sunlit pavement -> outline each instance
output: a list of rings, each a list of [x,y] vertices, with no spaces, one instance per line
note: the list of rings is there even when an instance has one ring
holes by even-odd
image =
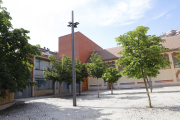
[[[174,86],[170,87],[158,87],[153,89],[153,93],[150,93],[151,99],[152,104],[153,108],[147,108],[148,104],[148,100],[145,88],[135,89],[118,89],[114,90],[114,94],[112,96],[110,90],[100,90],[100,98],[97,98],[97,91],[89,91],[83,92],[81,96],[77,95],[77,106],[73,108],[72,95],[64,95],[61,99],[57,96],[49,96],[28,98],[20,99],[16,99],[16,104],[9,108],[0,112],[0,120],[71,120],[78,119],[76,120],[87,119],[91,120],[98,119],[108,120],[110,119],[114,120],[123,119],[128,120],[132,119],[159,120],[163,119],[168,120],[176,120],[180,119],[180,86]]]

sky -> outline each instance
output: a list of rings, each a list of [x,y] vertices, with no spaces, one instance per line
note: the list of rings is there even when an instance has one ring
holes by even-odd
[[[3,0],[3,7],[6,7],[12,19],[13,28],[23,28],[30,31],[29,35],[31,39],[29,41],[30,44],[35,45],[40,44],[40,46],[48,48],[52,51],[58,51],[58,38],[67,34],[71,34],[71,28],[67,26],[68,22],[72,20],[72,9],[74,12],[74,22],[79,22],[78,28],[75,28],[75,32],[79,31],[100,46],[104,49],[115,47],[117,47],[117,42],[116,44],[115,38],[129,31],[134,30],[138,26],[145,26],[150,28],[148,32],[149,35],[156,35],[158,36],[171,30],[180,30],[180,0],[116,0]]]

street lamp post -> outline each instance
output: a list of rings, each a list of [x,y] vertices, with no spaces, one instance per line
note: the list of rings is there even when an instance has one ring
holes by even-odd
[[[76,80],[75,65],[75,55],[74,40],[74,28],[77,28],[77,25],[80,23],[76,22],[74,24],[74,20],[73,11],[72,12],[72,22],[67,22],[70,24],[66,26],[73,28],[72,29],[72,74],[73,88],[73,106],[76,106]]]

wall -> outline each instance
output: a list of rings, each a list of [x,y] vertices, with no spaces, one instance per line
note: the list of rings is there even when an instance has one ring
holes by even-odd
[[[180,69],[180,67],[175,68],[174,65],[172,55],[172,53],[176,52],[177,54],[177,50],[173,50],[175,51],[170,51],[165,53],[168,54],[169,58],[169,61],[173,63],[171,65],[170,63],[170,68],[165,69],[161,69],[159,70],[160,74],[155,78],[151,78],[152,82],[152,86],[165,86],[176,85],[180,85],[180,79],[178,78],[177,77],[179,73],[176,71]],[[145,87],[143,78],[138,80],[136,79],[124,77],[122,77],[118,80],[117,84],[114,85],[115,88],[136,88]],[[98,85],[97,83],[97,79],[89,76],[88,79],[89,80],[88,83],[89,90],[92,90],[97,89]],[[99,87],[101,89],[107,89],[107,86],[102,79],[98,79]],[[111,62],[116,60],[110,60],[108,61],[102,61],[105,62]],[[116,64],[116,69],[118,69],[118,67]]]
[[[103,49],[91,40],[81,33],[79,32],[75,32],[77,33],[74,33],[75,52],[75,58],[76,58],[83,62],[84,63],[86,63],[86,61],[91,54],[94,50],[98,50]],[[58,54],[59,58],[62,58],[63,55],[65,55],[71,58],[72,58],[72,37],[70,33],[69,35],[67,35],[59,37],[59,41],[58,48],[59,46],[58,51],[59,49]],[[85,82],[82,82],[82,91],[88,90],[88,79],[85,79]]]
[[[8,96],[5,97],[7,98],[4,98],[0,97],[0,105],[12,102],[14,101],[14,93],[9,93],[9,90],[6,90],[6,92]],[[1,90],[0,92],[1,94]]]
[[[74,35],[75,51],[75,58],[76,58],[83,62],[84,63],[86,63],[86,61],[90,55],[94,50],[98,50],[103,49],[95,43],[84,35],[83,34],[79,32],[75,32]],[[58,46],[59,52],[58,50],[59,59],[61,56],[61,59],[63,55],[65,55],[71,58],[72,58],[72,38],[70,33],[69,35],[67,35],[59,37],[59,42]]]

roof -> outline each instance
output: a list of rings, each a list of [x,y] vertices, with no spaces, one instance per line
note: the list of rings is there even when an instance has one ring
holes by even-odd
[[[176,36],[161,38],[166,40],[166,42],[161,44],[163,44],[163,47],[164,45],[167,49],[168,48],[171,50],[175,49],[179,49],[180,47],[180,35]]]
[[[101,60],[105,60],[116,59],[122,56],[123,55],[117,54],[124,48],[121,46],[116,47],[107,49],[97,50],[92,52],[97,53],[101,56]],[[86,63],[87,62],[91,62],[90,58],[91,56],[87,59]]]
[[[58,53],[57,52],[53,52],[48,49],[44,48],[39,48],[39,51],[41,51],[41,54],[47,56],[48,56],[53,54],[57,60],[58,58]]]
[[[105,60],[118,59],[118,58],[123,56],[119,54],[118,54],[123,48],[122,46],[120,46],[116,47],[107,49],[98,50],[94,51],[94,53],[98,53],[101,57],[101,61],[102,59],[103,61]],[[180,47],[180,34],[179,36],[175,36],[163,38],[161,38],[166,40],[166,42],[162,43],[162,45],[171,50],[175,49],[179,49]],[[91,57],[90,55],[86,62],[91,62],[90,57]]]

